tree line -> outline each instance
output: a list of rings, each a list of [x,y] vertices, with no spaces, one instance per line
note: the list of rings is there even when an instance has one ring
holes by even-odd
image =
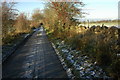
[[[69,29],[71,25],[76,25],[77,19],[73,18],[76,17],[82,17],[82,13],[83,14],[80,8],[79,8],[76,6],[82,7],[85,5],[81,2],[68,2],[70,3],[64,2],[57,2],[59,3],[53,2],[47,3],[45,9],[44,8],[43,13],[41,10],[37,9],[35,9],[31,17],[31,19],[28,19],[27,15],[24,13],[19,13],[19,10],[15,9],[15,5],[17,5],[17,3],[15,2],[3,2],[1,4],[3,5],[1,7],[2,11],[2,36],[3,42],[4,44],[4,40],[9,36],[12,35],[16,35],[20,33],[25,33],[30,31],[32,27],[38,27],[41,22],[43,22],[45,25],[45,27],[49,28],[49,29],[54,31],[55,33],[58,29],[61,32],[65,30],[65,29]]]

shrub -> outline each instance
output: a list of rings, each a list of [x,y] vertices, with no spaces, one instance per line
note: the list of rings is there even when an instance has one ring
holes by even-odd
[[[1,44],[12,44],[16,39],[21,38],[20,35],[21,34],[15,34],[13,35],[9,35],[3,38],[2,41],[3,43]]]
[[[119,80],[120,78],[120,59],[115,59],[117,60],[113,61],[112,65],[111,63],[110,71],[110,75],[117,80],[118,79]]]
[[[71,49],[76,49],[80,50],[82,48],[83,44],[80,38],[83,36],[81,35],[77,35],[75,36],[74,36],[70,38],[69,38],[66,40],[67,44],[71,44],[69,45],[73,48]]]
[[[29,21],[27,19],[26,15],[23,13],[21,13],[17,18],[15,25],[16,31],[18,33],[29,32],[30,30]]]
[[[97,60],[98,65],[105,66],[109,65],[111,62],[112,61],[111,56],[109,53],[105,53],[103,52],[101,53],[97,53],[96,58],[96,62]]]

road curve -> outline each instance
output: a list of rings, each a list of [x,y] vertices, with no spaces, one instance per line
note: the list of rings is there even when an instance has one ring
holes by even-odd
[[[3,79],[6,78],[67,78],[67,75],[65,71],[64,71],[62,66],[56,54],[54,49],[51,44],[48,40],[45,32],[43,27],[40,27],[42,28],[38,28],[40,29],[38,30],[29,38],[27,42],[18,49],[16,50],[14,54],[10,56],[6,62],[2,65],[2,75]]]

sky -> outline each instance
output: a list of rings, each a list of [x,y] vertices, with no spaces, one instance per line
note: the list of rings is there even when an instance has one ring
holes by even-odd
[[[85,5],[83,8],[83,12],[87,13],[87,16],[86,14],[84,19],[83,17],[82,20],[89,20],[87,19],[91,20],[95,20],[110,19],[118,19],[118,3],[120,0],[81,0]],[[38,0],[13,0],[19,3],[16,5],[16,7],[20,12],[24,12],[30,14],[32,14],[34,9],[37,8],[42,9],[40,10],[44,9],[45,6],[45,2]]]
[[[88,13],[90,15],[86,15],[86,18],[89,19],[118,19],[118,4],[119,0],[83,0],[84,4],[85,2],[86,4],[84,8],[84,11]]]

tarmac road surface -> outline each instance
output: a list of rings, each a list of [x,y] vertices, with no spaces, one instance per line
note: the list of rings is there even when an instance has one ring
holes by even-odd
[[[11,55],[8,59],[2,66],[2,75],[3,79],[6,78],[68,78],[66,73],[63,68],[56,54],[54,49],[51,44],[48,40],[45,32],[43,27],[42,27],[34,33],[28,40],[27,42],[18,49],[16,50],[14,54]]]

